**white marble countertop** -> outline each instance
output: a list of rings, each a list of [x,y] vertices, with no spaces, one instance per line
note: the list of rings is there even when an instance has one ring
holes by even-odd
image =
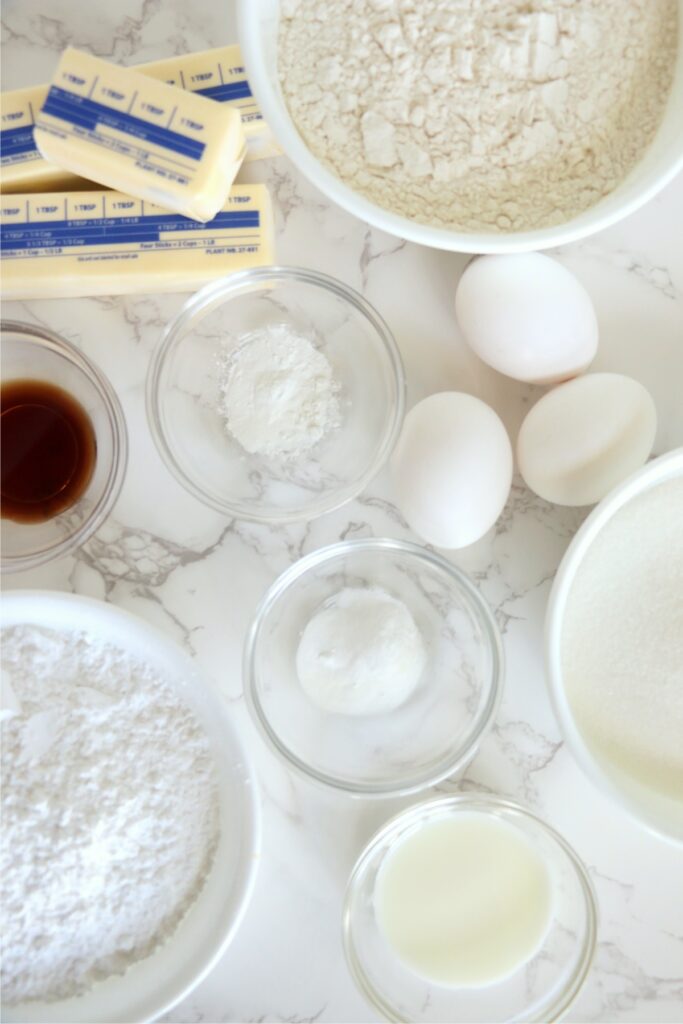
[[[411,536],[392,505],[388,479],[382,474],[358,500],[314,522],[279,529],[226,519],[204,507],[177,485],[160,461],[147,429],[143,397],[145,372],[164,325],[183,303],[184,296],[154,296],[6,303],[4,315],[45,325],[80,345],[110,376],[124,404],[131,441],[130,463],[122,494],[108,522],[75,556],[3,581],[7,588],[42,587],[74,591],[112,601],[161,626],[188,648],[224,692],[259,769],[264,815],[264,847],[255,892],[239,935],[208,978],[164,1019],[171,1021],[375,1021],[348,974],[341,949],[340,912],[346,878],[358,852],[377,826],[406,801],[357,802],[320,791],[290,775],[260,743],[244,708],[240,667],[241,641],[257,601],[278,573],[303,554],[340,538],[384,535],[401,538]],[[496,723],[461,786],[510,795],[527,803],[561,831],[588,865],[599,897],[601,917],[597,955],[588,982],[567,1018],[576,1021],[683,1021],[683,851],[650,835],[619,812],[583,776],[562,741],[545,691],[541,647],[544,607],[557,563],[585,513],[544,504],[517,480],[501,521],[481,542],[451,557],[471,575],[494,608],[503,631],[507,661],[504,698]],[[409,379],[409,403],[444,388],[470,391],[494,405],[514,436],[535,392],[484,367],[458,337],[453,312],[454,286],[468,257],[432,251],[380,234],[333,206],[281,158],[252,165],[249,173],[270,184],[276,208],[278,259],[285,263],[312,265],[362,291],[386,318],[400,345]],[[683,443],[683,179],[678,179],[642,210],[608,231],[556,253],[587,286],[600,315],[601,347],[594,368],[626,372],[644,382],[656,399],[660,420],[657,454]],[[236,41],[231,0],[4,0],[3,89],[31,85],[49,79],[62,48],[69,43],[126,64]]]

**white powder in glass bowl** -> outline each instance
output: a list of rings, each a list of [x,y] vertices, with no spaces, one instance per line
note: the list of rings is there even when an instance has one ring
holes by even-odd
[[[304,628],[296,654],[297,673],[301,686],[312,701],[326,712],[351,715],[387,714],[405,703],[420,681],[427,659],[423,637],[410,611],[402,601],[378,587],[346,587],[326,601],[315,613]]]
[[[340,426],[341,419],[339,395],[340,389],[329,360],[308,338],[286,323],[274,323],[242,335],[235,347],[227,350],[221,364],[219,385],[221,393],[220,408],[227,430],[250,454],[295,459],[307,454],[325,437]]]
[[[201,890],[213,860],[219,836],[218,775],[209,742],[195,714],[174,689],[149,666],[83,632],[64,632],[23,624],[2,629],[2,828],[0,879],[3,999],[7,1005],[34,999],[50,1001],[78,995],[109,975],[120,974],[169,938]]]

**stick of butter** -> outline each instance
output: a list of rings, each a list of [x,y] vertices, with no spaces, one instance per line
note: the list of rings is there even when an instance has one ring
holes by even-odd
[[[138,65],[133,70],[227,105],[239,111],[247,143],[246,162],[280,154],[281,150],[275,141],[253,97],[246,77],[239,46],[234,45]],[[44,160],[37,149],[33,135],[35,116],[44,103],[50,86],[41,85],[2,93],[0,100],[0,191],[12,192],[74,190],[89,187],[83,179]]]
[[[203,222],[210,220],[221,209],[244,156],[245,142],[239,112],[226,106],[68,47],[64,52],[43,107],[36,116],[34,139],[43,158],[76,174]]]
[[[201,224],[132,196],[110,191],[1,196],[0,210],[1,238],[0,293],[4,299],[71,297],[192,290],[233,270],[273,263],[273,223],[270,196],[265,185],[234,185],[222,210],[210,222]]]
[[[2,93],[1,102],[0,167],[0,187],[5,191],[33,191],[38,190],[57,191],[75,184],[81,185],[82,180],[69,172],[50,164],[42,158],[37,148],[34,137],[35,115],[43,104],[48,92],[48,86],[39,86]]]
[[[246,161],[279,155],[283,152],[276,142],[253,96],[247,79],[240,48],[237,44],[229,46],[139,65],[135,69],[147,75],[222,103],[226,103],[240,112],[243,127],[247,141]]]

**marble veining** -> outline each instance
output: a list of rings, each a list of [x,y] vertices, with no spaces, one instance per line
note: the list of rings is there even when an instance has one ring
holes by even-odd
[[[125,607],[162,627],[186,647],[223,692],[258,766],[264,810],[264,846],[255,893],[241,929],[221,962],[191,996],[163,1018],[169,1022],[291,1021],[375,1021],[346,971],[341,945],[340,916],[345,880],[362,845],[383,821],[416,798],[359,803],[316,788],[286,771],[262,745],[245,711],[241,679],[241,643],[256,605],[276,575],[307,552],[341,539],[381,536],[415,540],[394,505],[387,473],[381,474],[359,499],[315,521],[275,528],[225,518],[201,505],[169,476],[149,437],[144,410],[144,381],[150,355],[184,296],[150,296],[6,303],[3,315],[44,325],[79,344],[106,371],[124,402],[132,449],[124,490],[111,517],[74,557],[2,581],[7,588],[46,587],[93,595]],[[567,1019],[579,1022],[674,1022],[683,1020],[683,851],[654,837],[625,817],[583,777],[562,740],[545,691],[542,657],[543,615],[556,566],[587,510],[556,508],[535,497],[516,479],[507,507],[496,526],[477,544],[447,557],[469,574],[493,608],[505,638],[506,688],[495,724],[462,779],[443,782],[433,792],[477,789],[522,799],[564,834],[588,865],[600,900],[599,946],[593,970]],[[331,205],[283,157],[249,165],[248,179],[268,182],[275,202],[278,261],[317,268],[360,290],[378,309],[396,336],[407,371],[409,404],[434,391],[462,388],[496,407],[513,436],[539,389],[507,380],[481,364],[460,339],[452,311],[455,282],[470,257],[433,251],[386,236]],[[679,178],[644,208],[602,234],[554,252],[584,282],[596,304],[602,334],[596,369],[630,373],[650,388],[659,409],[658,453],[683,444],[683,179]],[[164,0],[92,0],[85,11],[81,0],[6,0],[3,11],[3,89],[47,81],[68,43],[124,63],[148,60],[236,41],[232,2]]]

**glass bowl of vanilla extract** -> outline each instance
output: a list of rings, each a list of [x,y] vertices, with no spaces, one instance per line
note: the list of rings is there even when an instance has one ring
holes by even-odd
[[[127,431],[120,403],[108,379],[76,346],[48,330],[16,321],[0,321],[2,380],[0,387],[0,475],[1,571],[14,572],[33,568],[75,551],[102,524],[119,494],[127,461]]]

